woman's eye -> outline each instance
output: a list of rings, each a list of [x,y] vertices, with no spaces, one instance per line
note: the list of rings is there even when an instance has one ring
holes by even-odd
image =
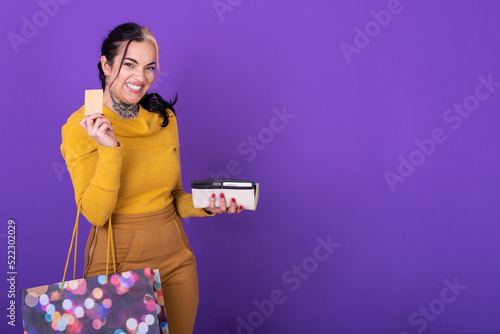
[[[155,69],[155,67],[148,67],[147,70],[152,71],[156,70]]]
[[[124,63],[124,66],[131,67],[133,67],[133,64],[129,63]]]

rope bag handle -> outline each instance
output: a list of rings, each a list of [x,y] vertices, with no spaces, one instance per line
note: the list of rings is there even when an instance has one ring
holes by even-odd
[[[73,246],[73,242],[75,243],[74,254],[73,280],[75,280],[76,268],[77,251],[78,229],[79,218],[80,212],[80,208],[78,208],[72,237],[69,249],[65,267],[62,281],[61,282],[61,290],[63,289],[69,261]],[[114,248],[114,243],[112,226],[111,217],[109,219],[108,237],[107,244],[107,255],[106,253],[107,258],[106,263],[106,275],[105,279],[106,279],[105,283],[108,284],[109,251],[111,247],[112,252],[113,266],[113,273],[116,273],[116,262]]]

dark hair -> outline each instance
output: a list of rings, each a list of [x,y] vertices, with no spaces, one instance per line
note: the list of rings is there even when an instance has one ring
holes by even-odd
[[[141,42],[144,41],[150,41],[154,44],[156,51],[156,61],[159,74],[158,55],[159,49],[155,39],[148,27],[143,27],[135,23],[126,23],[120,25],[113,29],[103,41],[101,49],[101,55],[106,57],[107,61],[112,65],[118,53],[119,49],[123,42],[128,42],[125,46],[123,56],[121,60],[117,76],[120,72],[129,44],[133,41]],[[177,101],[177,93],[173,100],[167,101],[162,98],[159,94],[155,93],[147,94],[147,92],[139,102],[141,106],[151,112],[159,114],[163,119],[161,126],[166,127],[169,122],[167,111],[169,108],[175,115],[174,105]],[[99,76],[103,90],[105,90],[106,84],[106,78],[100,60],[98,64]],[[115,81],[115,77],[110,85]]]

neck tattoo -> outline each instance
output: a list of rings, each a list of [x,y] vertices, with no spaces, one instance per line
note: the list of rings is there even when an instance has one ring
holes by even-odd
[[[113,111],[119,115],[122,119],[126,119],[137,118],[139,109],[138,104],[127,104],[116,99],[115,98],[113,93],[111,89],[110,92],[110,96],[112,101],[112,105]]]

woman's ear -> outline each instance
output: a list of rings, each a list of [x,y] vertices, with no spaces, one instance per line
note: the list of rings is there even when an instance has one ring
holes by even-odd
[[[102,68],[105,75],[105,76],[109,76],[111,72],[111,67],[106,57],[104,55],[100,57],[102,58],[100,59]]]

